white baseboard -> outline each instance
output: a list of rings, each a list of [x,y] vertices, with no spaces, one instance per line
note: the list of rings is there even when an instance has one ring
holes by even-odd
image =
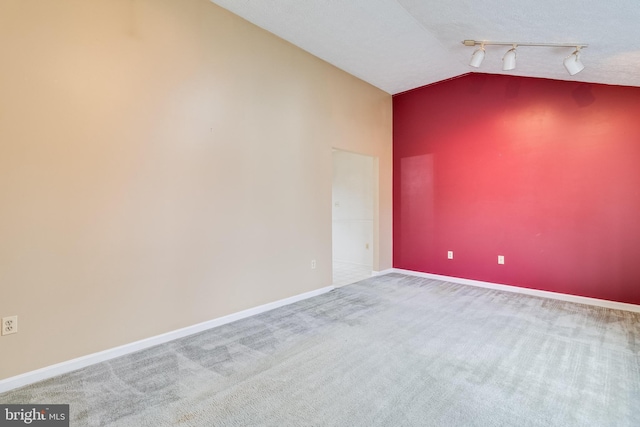
[[[0,393],[4,392],[47,379],[128,354],[190,335],[268,311],[306,299],[331,291],[335,287],[329,286],[262,305],[225,316],[152,337],[70,360],[12,377],[0,380]]]
[[[619,302],[553,292],[500,284],[447,276],[393,268],[392,271],[386,270],[384,272],[394,272],[409,275],[467,285],[522,294],[559,300],[613,309],[622,310],[633,312],[640,312],[640,305]]]

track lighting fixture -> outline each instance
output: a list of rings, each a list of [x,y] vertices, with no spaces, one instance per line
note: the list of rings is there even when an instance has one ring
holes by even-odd
[[[485,54],[484,44],[482,44],[480,48],[475,51],[472,56],[472,58],[470,62],[470,66],[477,68],[479,68],[484,58]]]
[[[470,66],[477,68],[481,65],[485,56],[485,45],[513,46],[505,54],[503,58],[503,70],[507,71],[515,69],[516,63],[516,47],[525,46],[559,48],[575,48],[574,52],[564,59],[563,63],[570,75],[574,75],[581,71],[585,68],[580,59],[580,49],[588,47],[588,44],[572,43],[530,43],[487,41],[465,40],[462,43],[466,46],[481,46],[473,54],[470,62]]]
[[[563,61],[565,67],[570,75],[574,75],[583,70],[585,65],[581,62],[579,58],[580,52],[580,47],[576,47],[576,50]]]
[[[506,52],[503,58],[503,70],[506,71],[515,69],[516,63],[516,49],[517,47],[515,43],[512,48]]]

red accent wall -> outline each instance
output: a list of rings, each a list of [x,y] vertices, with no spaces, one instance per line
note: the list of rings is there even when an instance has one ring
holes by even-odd
[[[640,88],[601,85],[496,75],[471,74],[466,76],[397,95],[393,98],[394,118],[394,267],[418,271],[624,302],[640,304]],[[497,265],[497,255],[505,255],[505,265]],[[454,260],[447,260],[447,250],[454,250]]]

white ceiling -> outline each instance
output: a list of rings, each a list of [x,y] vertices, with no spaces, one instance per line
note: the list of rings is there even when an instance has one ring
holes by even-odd
[[[211,0],[211,1],[349,73],[391,94],[397,93],[471,72],[503,74],[632,86],[640,86],[640,0],[470,0]],[[464,39],[487,40],[514,42],[579,43],[588,44],[581,57],[585,70],[571,77],[563,67],[562,60],[573,51],[569,48],[518,47],[516,70],[503,72],[501,59],[508,47],[487,45],[485,59],[480,69],[471,68],[468,63],[475,48],[461,44]]]

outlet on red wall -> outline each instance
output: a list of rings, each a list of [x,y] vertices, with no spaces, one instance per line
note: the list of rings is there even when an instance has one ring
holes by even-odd
[[[640,88],[611,86],[497,75],[471,74],[466,76],[397,95],[394,100],[394,267],[418,271],[631,303],[640,304],[640,104]],[[455,264],[442,255],[450,248],[456,248]],[[503,255],[508,262],[497,264],[497,255]]]

